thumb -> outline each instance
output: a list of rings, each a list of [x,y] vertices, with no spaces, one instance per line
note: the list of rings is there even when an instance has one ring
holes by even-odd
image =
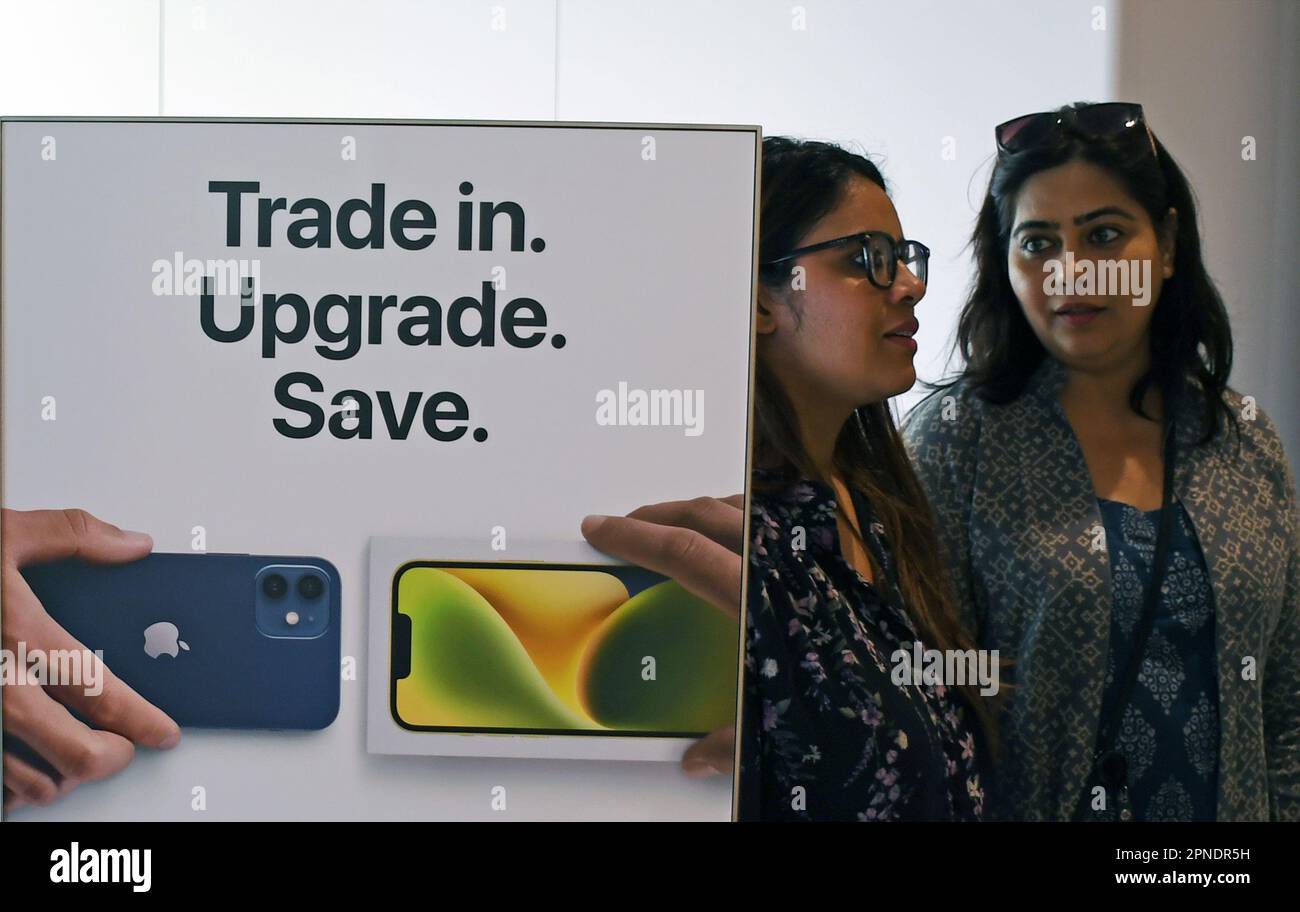
[[[716,730],[691,745],[684,754],[681,763],[684,772],[695,779],[721,774],[729,774],[733,767],[735,732],[734,726],[728,726]]]
[[[149,554],[153,546],[152,538],[145,533],[125,530],[102,520],[83,510],[75,509],[21,511],[3,510],[0,519],[0,545],[4,548],[4,561],[18,567],[75,556],[96,563],[121,563],[139,559]]]

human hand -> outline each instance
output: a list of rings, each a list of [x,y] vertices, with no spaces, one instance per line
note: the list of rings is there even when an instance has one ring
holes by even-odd
[[[25,757],[8,748],[3,753],[3,798],[6,811],[24,804],[48,805],[82,783],[107,778],[121,771],[132,761],[136,744],[165,750],[178,744],[182,732],[174,721],[111,673],[97,657],[60,626],[45,610],[19,571],[22,566],[73,557],[97,563],[123,563],[143,558],[152,550],[152,539],[145,533],[125,531],[79,509],[22,511],[0,510],[0,593],[3,599],[3,624],[0,628],[0,642],[12,662],[21,642],[28,656],[39,650],[48,656],[62,651],[80,656],[102,680],[102,689],[91,695],[83,685],[32,682],[3,685],[3,725],[6,738],[16,738],[30,748],[33,757]],[[70,708],[91,724],[76,719]]]
[[[582,522],[582,532],[590,544],[602,551],[664,575],[738,621],[742,594],[743,495],[738,494],[722,499],[706,497],[643,506],[624,516],[587,516]],[[681,760],[683,771],[692,778],[730,773],[733,768],[735,725],[719,728],[690,746]]]

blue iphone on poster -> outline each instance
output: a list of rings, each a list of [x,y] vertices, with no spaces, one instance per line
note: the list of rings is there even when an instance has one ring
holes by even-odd
[[[21,572],[48,613],[86,648],[100,651],[109,670],[183,726],[246,729],[324,729],[338,713],[340,689],[340,578],[335,566],[322,558],[213,553],[155,553],[129,564],[101,565],[72,559],[25,567]]]

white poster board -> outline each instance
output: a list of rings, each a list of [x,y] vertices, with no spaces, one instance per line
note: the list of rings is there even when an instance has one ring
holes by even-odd
[[[688,781],[673,764],[384,757],[365,752],[367,544],[373,537],[485,539],[498,527],[517,539],[579,549],[583,515],[624,513],[642,504],[744,490],[751,378],[758,128],[618,124],[16,120],[3,123],[0,247],[0,329],[3,335],[3,503],[10,509],[81,507],[122,527],[150,532],[157,551],[190,551],[200,526],[208,551],[318,555],[334,562],[342,578],[342,654],[354,661],[334,724],[319,732],[188,731],[175,752],[141,753],[125,773],[27,815],[33,818],[191,818],[194,787],[209,795],[204,819],[492,818],[488,792],[503,780],[513,784],[515,818],[728,818],[730,783]],[[622,389],[696,391],[701,408],[651,426],[597,421],[598,396]],[[239,283],[216,286],[205,332],[196,268],[217,278],[232,259],[255,277],[251,309],[241,305]],[[402,333],[406,302],[426,296],[442,303],[439,329]],[[364,408],[329,402],[341,390],[361,391],[373,404],[369,439],[348,436]],[[279,302],[278,331],[269,327],[267,297]],[[498,209],[488,247],[484,204]],[[491,298],[495,320],[480,321]]]

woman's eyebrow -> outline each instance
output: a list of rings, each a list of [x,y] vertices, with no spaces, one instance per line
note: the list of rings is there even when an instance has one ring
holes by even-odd
[[[892,231],[881,228],[867,228],[859,231],[858,234],[866,234],[870,233],[886,235],[896,242],[897,242],[903,237],[902,233],[895,235]]]
[[[1083,215],[1076,216],[1073,221],[1076,226],[1081,225],[1088,221],[1107,215],[1113,215],[1122,217],[1132,221],[1136,221],[1136,217],[1127,211],[1117,206],[1107,206],[1092,211]]]
[[[1025,230],[1034,229],[1059,229],[1060,225],[1056,222],[1041,220],[1028,220],[1022,222],[1016,226],[1012,233],[1013,236]]]
[[[1118,216],[1133,221],[1137,220],[1135,216],[1123,208],[1116,206],[1106,206],[1075,217],[1073,223],[1078,226],[1095,219],[1109,215]],[[1029,229],[1048,229],[1055,230],[1060,228],[1059,223],[1045,220],[1027,220],[1018,224],[1012,232],[1012,236]]]

